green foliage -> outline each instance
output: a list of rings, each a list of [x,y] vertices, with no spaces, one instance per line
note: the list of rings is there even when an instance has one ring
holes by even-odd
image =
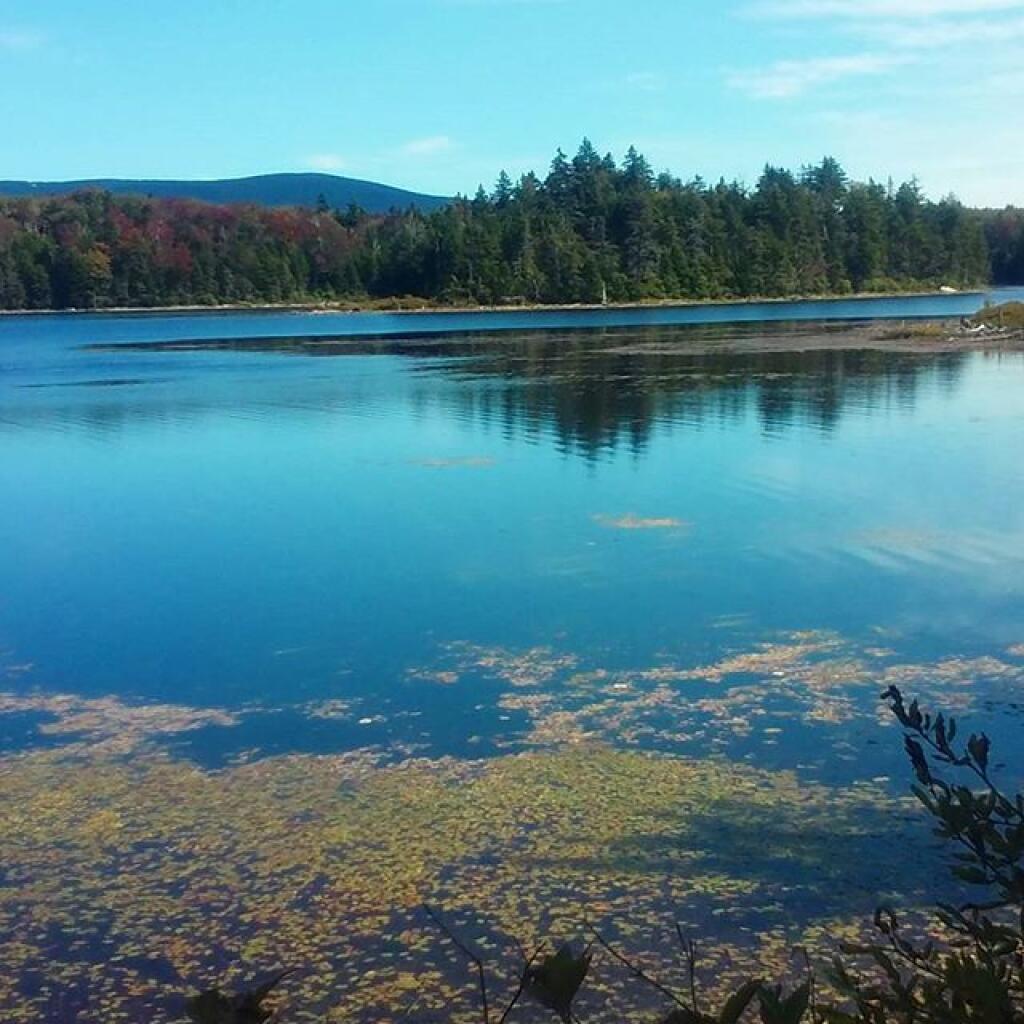
[[[759,989],[760,1015],[762,1024],[800,1024],[809,1009],[812,990],[812,981],[807,981],[786,996],[781,985],[770,986],[762,985]]]
[[[543,181],[531,173],[514,182],[503,172],[490,196],[482,188],[473,199],[459,199],[429,213],[417,208],[371,216],[354,206],[333,213],[325,200],[311,209],[208,205],[190,200],[141,198],[90,190],[60,197],[0,199],[0,308],[91,308],[216,303],[277,303],[322,300],[366,301],[413,295],[432,302],[472,304],[587,303],[805,295],[979,284],[988,281],[995,263],[999,280],[1024,279],[1024,236],[1016,213],[982,217],[951,198],[931,203],[913,181],[897,188],[851,182],[833,159],[795,174],[768,166],[753,190],[736,183],[683,182],[665,173],[657,177],[643,156],[631,148],[621,166],[584,141],[574,159],[559,151]]]
[[[992,1024],[1024,1020],[1024,793],[1010,797],[999,790],[991,775],[990,742],[986,734],[972,734],[961,747],[954,746],[959,728],[955,719],[923,712],[915,701],[907,705],[899,689],[891,688],[884,696],[904,731],[904,742],[918,784],[912,790],[935,822],[935,834],[956,847],[955,877],[980,891],[978,898],[961,905],[939,904],[938,919],[947,939],[942,943],[916,944],[903,936],[898,918],[891,910],[879,909],[875,924],[885,941],[877,945],[845,947],[845,955],[869,958],[875,969],[875,978],[859,977],[845,961],[837,958],[832,975],[840,992],[846,995],[854,1008],[829,1012],[831,1024],[879,1024],[886,1021],[958,1024],[974,1021]],[[953,781],[943,777],[942,769],[953,770]]]
[[[1024,210],[1009,207],[999,211],[986,211],[981,215],[992,265],[994,283],[1004,285],[1024,283]]]
[[[756,997],[763,993],[763,983],[756,980],[745,983],[727,998],[718,1014],[704,1014],[699,1009],[694,995],[692,1006],[683,1006],[673,1011],[663,1020],[661,1024],[737,1024],[740,1019]]]

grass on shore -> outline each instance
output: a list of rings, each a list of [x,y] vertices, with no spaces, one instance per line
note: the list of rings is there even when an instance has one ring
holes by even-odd
[[[953,340],[959,333],[964,333],[963,324],[959,330],[948,321],[904,321],[878,329],[875,337],[881,341],[896,341],[917,340],[926,341]],[[1024,329],[1024,302],[1010,302],[1004,304],[985,307],[967,321],[966,325],[971,328],[983,327],[1013,331]]]
[[[1010,302],[999,305],[986,307],[973,317],[972,324],[1015,329],[1024,329],[1024,302]]]
[[[904,321],[877,331],[876,338],[881,341],[928,340],[946,339],[952,333],[948,324],[934,321],[919,322],[915,321]]]

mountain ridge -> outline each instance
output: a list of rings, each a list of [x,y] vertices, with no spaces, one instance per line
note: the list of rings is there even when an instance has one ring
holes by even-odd
[[[314,207],[322,196],[331,207],[345,209],[352,203],[370,213],[383,213],[395,208],[403,210],[414,207],[426,212],[444,207],[451,199],[411,191],[375,182],[316,172],[286,172],[231,178],[200,180],[174,179],[95,178],[62,181],[0,181],[0,197],[39,197],[68,195],[80,190],[97,189],[120,195],[136,195],[175,199],[190,199],[219,204],[255,204],[274,207]]]

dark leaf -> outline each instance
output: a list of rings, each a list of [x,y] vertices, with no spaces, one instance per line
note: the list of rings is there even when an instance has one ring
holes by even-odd
[[[556,1013],[565,1024],[570,1024],[572,1004],[588,973],[591,957],[589,950],[577,957],[569,945],[564,945],[558,952],[547,957],[542,961],[528,969],[525,977],[524,992],[537,1002]]]
[[[718,1024],[736,1024],[762,986],[761,981],[748,981],[743,985],[727,999],[719,1015]]]

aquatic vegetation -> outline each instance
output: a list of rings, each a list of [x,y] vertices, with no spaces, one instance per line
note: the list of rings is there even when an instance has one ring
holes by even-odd
[[[937,834],[959,848],[952,874],[959,882],[986,890],[984,899],[955,894],[958,901],[937,904],[937,928],[923,937],[886,906],[875,910],[874,926],[882,941],[845,943],[833,958],[825,1004],[819,1007],[819,981],[805,952],[808,978],[786,995],[782,984],[749,979],[724,1000],[721,1011],[708,1016],[701,1011],[697,992],[695,943],[676,925],[689,977],[687,996],[679,995],[614,948],[591,924],[586,929],[615,962],[677,1006],[661,1024],[736,1024],[756,997],[763,1024],[799,1024],[806,1015],[835,1024],[884,1024],[889,1021],[930,1024],[966,1024],[975,1020],[1010,1024],[1024,1019],[1024,972],[1021,961],[1024,938],[1024,796],[1001,790],[990,767],[991,743],[986,733],[976,733],[957,746],[957,720],[923,712],[916,700],[907,705],[899,688],[891,687],[882,696],[902,730],[906,750],[918,783],[913,792],[937,825]],[[575,1021],[574,1003],[594,959],[590,947],[578,958],[567,945],[543,963],[548,975],[541,1002],[566,1022]],[[479,969],[484,1023],[488,1022],[486,974],[482,960],[466,950]],[[502,1018],[503,1022],[531,977],[537,953],[526,962],[522,982]],[[853,962],[858,956],[868,963],[859,972]],[[941,774],[944,768],[956,773],[953,782]]]
[[[353,714],[353,706],[352,702],[339,699],[333,699],[317,702],[313,702],[302,707],[303,712],[310,717],[329,720],[351,718]]]
[[[598,949],[609,956],[600,968],[620,966],[632,980],[675,1006],[660,1024],[737,1024],[756,999],[762,1024],[800,1024],[809,1013],[813,1024],[886,1024],[968,1024],[979,1021],[1008,1024],[1024,1020],[1024,976],[1020,962],[1024,934],[1024,795],[1001,792],[990,770],[991,743],[984,733],[973,734],[958,748],[956,720],[923,712],[916,700],[908,705],[894,686],[882,696],[902,729],[906,751],[918,783],[913,792],[938,825],[937,834],[962,848],[952,874],[962,883],[986,888],[987,899],[938,904],[938,930],[922,935],[884,906],[875,911],[874,928],[882,941],[844,943],[832,960],[832,970],[823,985],[805,948],[806,979],[787,992],[776,967],[767,981],[755,977],[720,991],[720,1010],[707,1014],[699,991],[697,946],[676,920],[675,929],[683,954],[686,988],[664,983],[637,960],[624,954],[589,921],[582,928],[595,941],[578,954],[568,942],[549,955],[543,940],[529,956],[521,942],[519,981],[498,1020],[503,1024],[523,997],[531,998],[567,1024],[578,1021]],[[208,1024],[258,1024],[270,1014],[259,1006],[277,979],[230,1000],[214,990],[194,999],[222,1014],[208,1018]],[[491,943],[479,938],[479,953],[433,909],[425,905],[426,914],[474,969],[478,984],[479,1011],[484,1024],[492,1021],[488,961]],[[612,1006],[608,989],[599,1020],[644,1020]],[[970,779],[979,789],[946,780],[939,773],[944,767]],[[235,1006],[252,1007],[255,1016],[243,1019],[225,1015]],[[400,1014],[407,1018],[419,1001],[419,994]],[[854,962],[857,957],[867,960],[868,969],[858,971]],[[446,1018],[462,1020],[446,1005]]]
[[[780,674],[806,662],[807,657],[835,650],[839,647],[839,638],[827,633],[797,633],[787,638],[789,642],[776,643],[767,642],[759,644],[755,650],[728,657],[715,664],[693,668],[682,674],[680,678],[699,678],[718,682],[729,676],[752,674]]]
[[[783,633],[751,644],[719,647],[719,658],[701,664],[664,654],[656,665],[611,666],[571,650],[552,646],[513,648],[460,642],[442,643],[434,660],[405,669],[405,681],[453,690],[457,705],[472,701],[474,710],[465,720],[465,743],[493,753],[603,740],[620,746],[698,755],[710,749],[733,755],[751,743],[788,750],[810,731],[883,721],[873,694],[879,685],[913,688],[929,701],[943,700],[949,709],[963,714],[983,701],[1010,709],[1024,674],[1024,665],[1012,646],[1004,654],[949,655],[926,661],[910,661],[899,644],[881,648],[872,634],[862,644],[828,631]],[[277,707],[250,707],[234,710],[137,703],[111,698],[83,698],[34,692],[0,694],[0,721],[15,721],[14,749],[60,744],[124,752],[151,745],[198,754],[191,732],[204,744],[211,732],[261,722],[277,713],[300,725],[304,715],[322,730],[327,722],[350,727],[387,725],[387,735],[365,740],[350,728],[339,730],[336,747],[329,733],[324,733],[324,754],[384,741],[377,753],[393,760],[417,756],[441,756],[449,751],[436,741],[415,699],[381,713],[357,693]],[[250,759],[264,757],[258,730],[248,746],[240,729],[238,743],[228,742],[229,757]],[[850,751],[839,751],[829,762],[853,761]],[[487,714],[486,727],[477,726],[477,713]],[[203,762],[217,766],[225,759]]]
[[[44,714],[49,719],[38,726],[42,735],[66,737],[69,743],[84,747],[100,748],[109,753],[126,753],[155,737],[184,733],[210,725],[229,727],[238,723],[237,713],[215,708],[204,709],[165,704],[130,704],[116,697],[87,698],[68,694],[23,694],[0,692],[0,715],[26,711]]]
[[[624,922],[616,933],[641,947],[673,911],[715,924],[726,956],[721,977],[734,981],[753,933],[779,932],[779,949],[817,919],[857,901],[857,864],[842,865],[833,848],[836,833],[853,842],[872,829],[880,798],[866,788],[844,791],[806,785],[790,774],[758,772],[725,763],[633,754],[586,746],[552,753],[525,753],[484,762],[412,761],[383,766],[376,755],[272,758],[211,773],[154,751],[128,760],[101,752],[38,751],[0,760],[0,850],[6,875],[0,898],[0,1008],[6,1021],[33,1021],[58,992],[69,1020],[85,1004],[108,1024],[166,1011],[169,999],[217,983],[228,990],[253,977],[300,963],[309,969],[282,982],[280,1000],[315,1010],[342,985],[339,1020],[377,1020],[408,1004],[412,983],[428,1006],[458,1006],[466,991],[464,972],[440,950],[420,907],[425,900],[443,906],[458,929],[486,914],[490,930],[480,944],[514,936],[529,947],[552,935],[577,936],[584,919]],[[774,821],[776,859],[749,856]],[[721,829],[729,827],[734,859],[723,858]],[[826,880],[798,866],[829,864]],[[32,984],[45,973],[49,994]]]
[[[436,662],[411,671],[408,680],[453,688],[470,682],[509,719],[496,756],[486,760],[414,759],[401,744],[328,756],[259,757],[208,772],[166,750],[163,741],[203,726],[237,726],[241,713],[36,694],[0,697],[0,713],[39,713],[56,749],[32,749],[0,758],[0,1016],[12,1022],[102,1012],[105,1024],[171,1012],[189,991],[239,991],[246,982],[301,963],[309,969],[284,980],[267,1004],[320,1014],[331,992],[338,1021],[380,1020],[405,1012],[443,1012],[454,1021],[479,1019],[463,957],[439,942],[421,904],[440,905],[455,931],[469,933],[488,958],[581,938],[588,921],[673,985],[686,984],[677,965],[664,965],[665,922],[679,915],[694,932],[715,938],[702,955],[715,998],[741,983],[755,967],[772,978],[789,972],[794,942],[824,956],[838,938],[862,946],[870,936],[866,900],[889,892],[914,908],[930,901],[931,871],[906,886],[894,869],[909,848],[925,864],[931,854],[882,778],[839,787],[812,782],[816,765],[801,765],[801,772],[761,771],[714,755],[730,743],[784,744],[799,726],[827,730],[830,764],[848,763],[864,779],[863,749],[850,741],[849,724],[859,720],[874,728],[878,686],[910,684],[957,707],[1018,689],[1024,670],[1015,653],[911,661],[873,635],[865,646],[829,632],[799,632],[723,650],[700,665],[664,657],[655,665],[613,668],[556,647],[509,648],[461,643],[443,644]],[[619,1020],[650,1019],[650,994],[624,993],[622,980],[602,964],[579,993],[584,1009],[614,1006]],[[296,706],[311,718],[352,722],[363,712],[358,700],[329,699]],[[496,994],[509,999],[520,976],[514,971]],[[879,834],[890,836],[888,861],[877,851]]]
[[[631,514],[619,516],[596,515],[592,518],[600,525],[608,528],[628,531],[651,530],[682,530],[689,529],[692,524],[680,519],[672,517],[642,517]]]
[[[952,656],[917,662],[906,660],[896,647],[879,647],[873,634],[863,644],[829,631],[788,632],[723,654],[717,661],[696,665],[669,659],[649,667],[605,667],[570,651],[541,647],[520,650],[455,643],[442,645],[436,665],[412,669],[409,677],[457,686],[469,678],[486,680],[508,688],[494,699],[508,725],[494,738],[498,749],[549,748],[601,739],[621,747],[692,752],[732,750],[732,745],[757,739],[763,746],[784,745],[786,734],[801,729],[846,727],[857,722],[891,724],[874,699],[879,686],[911,686],[927,700],[942,700],[957,713],[969,710],[983,697],[1011,705],[1016,687],[1024,680],[1024,664],[990,655]],[[831,764],[856,761],[852,749],[832,749]]]
[[[409,669],[405,677],[410,680],[425,682],[448,686],[454,685],[458,682],[460,677],[456,671],[432,670],[421,668]]]
[[[549,647],[540,646],[518,651],[498,646],[489,647],[458,641],[444,645],[442,649],[442,663],[440,668],[417,668],[410,671],[411,678],[435,679],[440,675],[440,681],[453,683],[470,673],[482,673],[518,688],[529,688],[546,684],[562,673],[574,669],[579,662],[578,656],[567,652],[560,653]]]

